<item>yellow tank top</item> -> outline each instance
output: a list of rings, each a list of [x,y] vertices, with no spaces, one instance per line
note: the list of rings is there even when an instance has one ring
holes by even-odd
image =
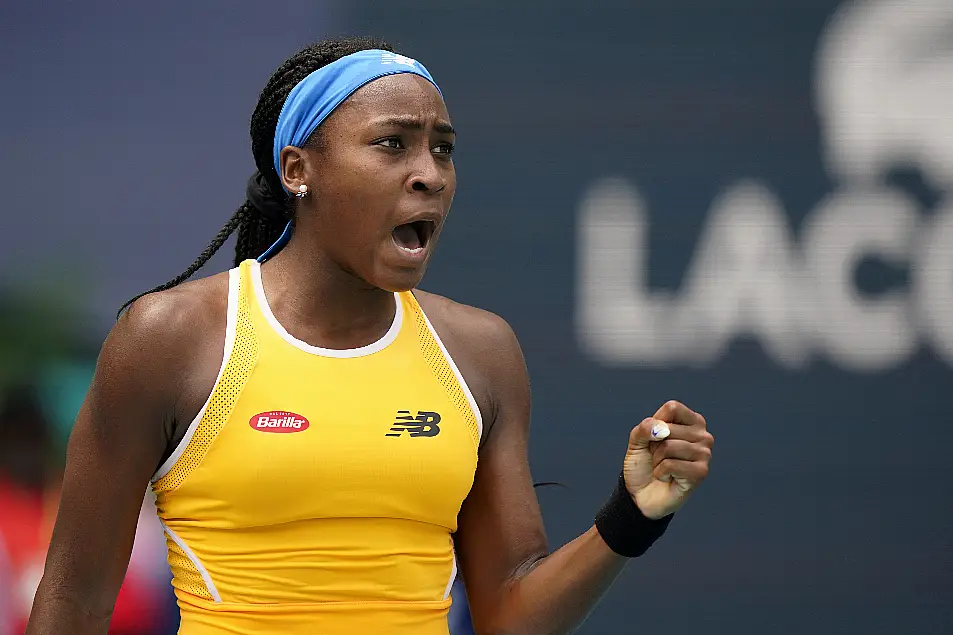
[[[243,634],[446,635],[450,590],[457,570],[451,535],[456,530],[458,512],[473,483],[482,423],[473,395],[411,292],[395,294],[396,312],[392,326],[380,341],[354,350],[331,350],[310,346],[287,333],[267,306],[258,263],[248,260],[230,272],[224,360],[212,392],[179,445],[153,478],[158,514],[166,532],[170,566],[181,615],[180,635]]]

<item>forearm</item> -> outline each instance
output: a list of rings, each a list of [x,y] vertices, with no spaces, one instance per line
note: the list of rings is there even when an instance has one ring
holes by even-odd
[[[497,605],[495,624],[477,625],[477,633],[499,635],[517,634],[524,635],[558,635],[572,632],[589,614],[623,569],[628,559],[612,552],[594,526],[588,531],[541,560],[529,571],[505,587]]]
[[[60,594],[48,589],[41,584],[35,599],[25,635],[61,635],[65,633],[72,635],[107,635],[111,613],[98,613],[92,610],[82,601],[65,593]]]

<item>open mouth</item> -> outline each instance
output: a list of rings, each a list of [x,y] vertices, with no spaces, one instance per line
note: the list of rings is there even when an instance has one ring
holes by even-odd
[[[416,253],[424,249],[428,244],[435,230],[435,222],[427,220],[421,220],[397,226],[392,232],[393,240],[398,247],[404,250],[412,253]]]

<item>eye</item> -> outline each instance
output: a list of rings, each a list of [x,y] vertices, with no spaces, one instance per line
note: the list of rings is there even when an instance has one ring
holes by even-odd
[[[438,154],[452,155],[455,149],[455,145],[451,143],[441,143],[434,147],[434,152]]]
[[[388,137],[386,138],[380,139],[374,142],[374,144],[391,149],[403,149],[404,147],[402,142],[399,137]]]

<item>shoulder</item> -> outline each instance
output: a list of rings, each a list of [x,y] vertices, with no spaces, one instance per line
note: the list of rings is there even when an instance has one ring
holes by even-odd
[[[205,335],[218,324],[224,329],[227,308],[229,277],[228,271],[194,281],[188,281],[170,289],[148,294],[138,299],[121,315],[112,332],[125,339],[138,340],[152,348],[158,345],[174,347]]]
[[[518,347],[516,336],[512,328],[502,317],[489,311],[457,302],[445,297],[427,292],[415,290],[414,294],[422,308],[443,339],[445,332],[455,339],[459,339],[476,348],[507,348]]]
[[[228,278],[227,274],[182,285],[166,291],[152,293],[138,299],[119,317],[102,346],[92,381],[79,419],[99,431],[99,435],[118,434],[116,438],[132,444],[149,441],[159,454],[167,450],[177,428],[177,422],[191,420],[208,393],[198,398],[200,390],[207,390],[212,383],[222,356],[222,343],[225,337]]]
[[[154,393],[172,391],[172,397],[176,398],[183,383],[192,378],[191,365],[203,356],[201,351],[221,349],[216,341],[224,337],[227,307],[228,285],[228,272],[181,284],[171,289],[148,294],[136,300],[118,319],[104,343],[99,360],[100,371],[107,377],[115,378],[117,384],[132,389],[139,388]]]
[[[508,322],[498,315],[486,310],[456,302],[448,298],[415,289],[414,295],[469,385],[480,407],[486,426],[495,420],[501,408],[514,399],[522,400],[524,391],[528,402],[528,379],[524,358],[516,334]]]

